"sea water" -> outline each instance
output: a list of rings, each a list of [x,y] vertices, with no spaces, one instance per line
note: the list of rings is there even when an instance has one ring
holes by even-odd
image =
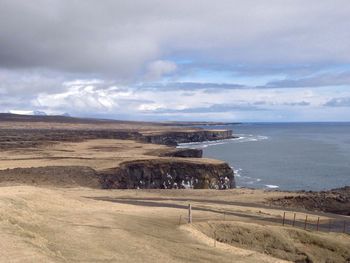
[[[350,185],[350,123],[247,123],[227,126],[216,126],[211,128],[230,129],[240,138],[219,141],[184,144],[179,147],[202,148],[204,157],[220,159],[228,162],[235,171],[237,187],[243,187],[288,190],[325,190]]]

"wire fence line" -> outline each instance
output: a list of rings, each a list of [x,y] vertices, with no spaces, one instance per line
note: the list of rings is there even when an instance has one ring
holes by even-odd
[[[280,224],[282,226],[289,226],[299,228],[306,230],[328,232],[333,232],[350,234],[350,218],[338,219],[340,218],[327,218],[326,219],[327,215],[319,216],[305,212],[301,213],[285,211],[278,217],[264,217],[252,216],[252,219],[260,222]],[[187,215],[180,215],[178,223],[179,225],[187,223],[199,222],[212,221],[237,221],[238,215],[231,212],[227,211],[222,212],[216,211],[216,215],[210,216],[194,216],[192,210],[197,210],[193,206],[189,204],[187,209],[188,211]]]
[[[153,199],[139,200],[139,198],[122,198],[100,197],[93,197],[93,199],[118,203],[154,207],[160,207],[180,209],[183,211],[188,210],[186,215],[182,215],[178,218],[173,219],[180,224],[185,223],[189,223],[199,221],[209,221],[207,220],[220,221],[226,220],[233,221],[237,221],[237,218],[245,218],[254,222],[254,221],[271,224],[272,223],[284,226],[288,225],[294,227],[303,228],[309,230],[328,232],[341,232],[350,234],[350,218],[348,217],[335,214],[300,211],[294,211],[287,208],[283,210],[277,207],[257,206],[251,206],[251,204],[239,203],[235,202],[233,205],[263,209],[271,209],[281,211],[279,216],[272,216],[268,217],[269,214],[266,214],[260,210],[259,213],[253,214],[238,210],[223,210],[216,207],[209,207],[197,204],[193,209],[194,211],[210,213],[213,216],[205,217],[193,216],[192,209],[192,205],[186,205],[182,202],[186,200],[181,198],[181,204],[177,203],[160,203],[156,201],[161,201],[164,199]],[[192,200],[195,202],[199,200]]]

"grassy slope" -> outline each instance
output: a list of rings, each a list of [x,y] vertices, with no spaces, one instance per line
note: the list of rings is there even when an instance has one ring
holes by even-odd
[[[272,262],[279,262],[269,256],[255,252],[251,252],[244,257],[236,251],[224,251],[205,244],[178,226],[179,215],[184,213],[183,209],[163,207],[152,207],[101,201],[93,198],[98,196],[121,197],[128,193],[138,197],[138,193],[147,195],[146,191],[112,191],[94,190],[85,188],[73,189],[58,189],[38,188],[26,186],[1,187],[0,198],[0,261],[5,262],[129,262]]]

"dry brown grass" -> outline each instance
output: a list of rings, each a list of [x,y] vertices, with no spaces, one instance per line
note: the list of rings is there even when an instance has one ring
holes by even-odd
[[[78,122],[56,122],[38,121],[34,122],[28,121],[0,121],[0,129],[52,129],[75,130],[136,130],[141,132],[145,132],[150,134],[154,132],[172,131],[176,130],[183,131],[193,131],[199,129],[191,128],[181,127],[174,125],[165,125],[165,126],[161,123],[139,122],[123,122],[121,121],[117,122],[99,121],[85,122],[87,123],[76,121]]]
[[[97,200],[96,197],[106,196],[114,198],[130,195],[134,197],[141,195],[147,195],[148,191],[123,191],[119,190],[107,191],[84,188],[68,189],[41,188],[25,186],[18,186],[14,187],[2,187],[0,193],[0,262],[150,262],[280,262],[272,257],[252,251],[244,256],[237,250],[227,251],[215,248],[211,245],[205,244],[189,233],[178,226],[178,215],[185,213],[183,209],[160,206],[134,205],[130,204]]]
[[[90,167],[96,170],[101,170],[116,167],[122,162],[128,161],[161,158],[156,156],[157,151],[166,151],[169,147],[161,145],[141,143],[130,140],[99,139],[80,142],[62,142],[54,144],[40,146],[36,148],[27,148],[3,151],[0,152],[0,169],[37,167],[50,166],[85,166]],[[182,161],[190,161],[209,163],[222,163],[222,161],[209,159],[192,158],[181,158]],[[165,157],[160,159],[168,160],[169,158]]]
[[[307,231],[295,228],[267,225],[264,226],[257,224],[238,222],[229,222],[217,221],[213,222],[198,223],[193,226],[194,227],[208,236],[221,242],[242,248],[256,251],[289,261],[298,262],[315,262],[319,263],[326,262],[348,262],[350,259],[350,237],[344,234],[324,233]]]
[[[336,260],[347,255],[344,249],[348,247],[349,237],[342,234],[324,234],[282,227],[265,222],[263,226],[257,223],[256,217],[262,218],[277,217],[281,210],[256,207],[268,198],[284,194],[279,192],[268,192],[260,190],[236,189],[226,191],[204,190],[99,190],[87,188],[62,188],[22,186],[0,187],[0,262],[173,262],[282,262],[278,257],[293,259],[303,258],[305,254],[315,262],[321,257],[327,258],[327,252]],[[186,207],[189,202],[196,208],[193,212],[195,229],[183,223],[187,213]],[[224,241],[230,238],[230,244],[220,243],[214,248],[212,234],[214,229],[218,230],[218,237]],[[222,211],[233,212],[237,214],[228,218],[226,222],[218,221],[212,222],[202,218],[222,219]],[[179,226],[179,215],[183,216],[182,225]],[[233,202],[223,204],[219,201]]]

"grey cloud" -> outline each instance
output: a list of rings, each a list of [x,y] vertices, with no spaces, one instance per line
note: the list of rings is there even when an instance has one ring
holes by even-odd
[[[181,96],[189,97],[194,96],[197,94],[193,92],[184,92],[180,94],[182,95]]]
[[[345,71],[347,72],[337,73],[333,73],[321,74],[311,77],[296,79],[288,79],[280,81],[270,82],[266,84],[266,87],[281,88],[292,88],[315,87],[333,86],[346,85],[350,85],[350,71]]]
[[[140,85],[136,86],[140,89],[147,90],[160,90],[164,91],[169,90],[167,91],[180,90],[186,91],[199,90],[209,90],[230,89],[239,89],[246,88],[245,86],[237,84],[219,83],[209,83],[189,82],[170,82],[166,83],[144,83]]]
[[[62,75],[54,74],[50,72],[39,72],[35,70],[21,70],[17,71],[3,70],[0,69],[0,94],[6,95],[25,96],[29,96],[34,95],[40,92],[57,92],[62,90],[65,88],[61,85],[65,80]]]
[[[185,2],[152,0],[144,1],[132,1],[110,0],[100,1],[40,0],[33,2],[17,0],[2,0],[0,4],[0,35],[1,39],[0,58],[2,68],[43,67],[57,70],[94,73],[111,74],[120,79],[133,77],[150,62],[166,56],[191,57],[195,60],[217,62],[221,64],[244,63],[262,64],[267,63],[314,63],[327,61],[344,62],[348,63],[350,59],[349,31],[350,23],[348,18],[350,7],[347,0],[320,1],[312,0],[306,2],[301,0],[291,1],[266,0],[246,1],[240,0],[234,1],[190,0]]]
[[[291,106],[307,106],[312,105],[308,102],[303,101],[299,102],[295,102],[285,103],[282,105]]]
[[[305,76],[309,76],[317,72],[321,72],[328,69],[333,68],[339,67],[339,63],[331,63],[303,64],[299,63],[287,64],[275,64],[271,63],[257,64],[249,63],[251,64],[240,64],[234,63],[226,64],[209,62],[204,60],[199,62],[195,61],[188,63],[181,64],[181,68],[179,68],[178,72],[185,75],[189,73],[195,73],[199,71],[204,69],[209,71],[218,72],[223,71],[227,72],[231,72],[231,76],[234,77],[238,76],[241,77],[249,77],[254,76],[259,77],[269,75],[279,75],[283,74],[291,78],[296,79],[305,78]],[[348,66],[346,63],[341,66]]]
[[[278,103],[276,102],[258,101],[255,102],[251,104],[258,106],[264,106],[262,105],[269,106],[277,106],[275,105],[282,106],[308,106],[312,105],[310,103],[305,101],[291,102]]]
[[[155,83],[146,83],[139,86],[141,88],[148,89],[171,90],[203,90],[208,93],[215,92],[219,92],[220,90],[241,89],[266,89],[299,88],[303,88],[307,87],[314,88],[329,86],[337,86],[350,85],[350,71],[345,71],[340,73],[328,72],[330,73],[317,74],[313,70],[314,76],[310,77],[304,77],[293,79],[292,76],[288,76],[286,79],[277,81],[269,82],[263,85],[257,86],[250,86],[233,83],[225,83],[181,82]],[[297,75],[311,74],[311,71],[307,70],[306,72],[298,72]]]
[[[79,79],[98,79],[102,81],[93,85],[93,91],[111,92],[110,87],[115,85],[119,92],[136,92],[140,90],[161,91],[181,91],[189,96],[199,90],[208,93],[216,93],[236,89],[260,89],[308,86],[312,87],[349,84],[349,73],[319,75],[314,77],[307,77],[328,67],[350,64],[350,6],[347,0],[284,0],[225,0],[219,1],[207,0],[169,1],[153,0],[106,0],[102,1],[86,0],[38,0],[34,1],[12,0],[0,0],[0,102],[4,108],[36,107],[30,103],[38,100],[38,94],[63,94],[70,89],[64,83]],[[260,87],[252,87],[231,83],[201,83],[181,82],[181,79],[191,79],[191,73],[207,70],[232,71],[233,76],[247,76],[253,80],[256,75],[287,74],[287,80],[269,83]],[[260,110],[273,104],[247,104],[237,105],[214,105],[193,111],[224,112],[234,110]],[[136,107],[141,103],[118,99],[119,107]],[[90,100],[94,101],[94,94],[87,96],[76,94],[77,100],[88,104]],[[70,104],[76,102],[68,97],[66,104],[60,104],[62,111],[75,110]],[[166,75],[168,84],[144,83],[144,81],[156,81]],[[288,106],[307,106],[307,102],[291,102]],[[189,63],[182,63],[181,59],[187,59]],[[53,106],[49,103],[45,107],[49,108]],[[76,114],[88,114],[81,111]],[[52,101],[57,101],[53,95]]]
[[[344,97],[340,98],[335,98],[331,99],[324,104],[324,106],[335,107],[350,107],[350,97]]]
[[[213,104],[206,107],[197,107],[182,109],[158,109],[152,112],[157,113],[219,113],[237,111],[261,111],[268,110],[268,109],[257,107],[251,104]]]

